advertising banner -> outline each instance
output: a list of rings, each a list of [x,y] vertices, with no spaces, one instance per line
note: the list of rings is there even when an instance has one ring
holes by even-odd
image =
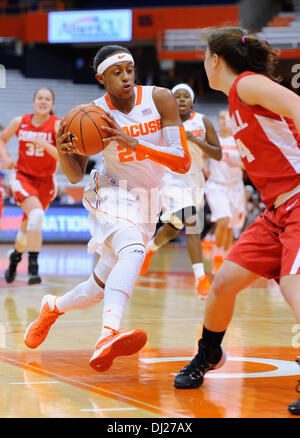
[[[87,243],[91,236],[89,231],[88,216],[88,212],[84,207],[78,206],[63,206],[61,207],[50,207],[46,212],[43,224],[42,232],[43,234],[43,242],[64,242],[73,243],[80,242]],[[16,206],[7,206],[5,205],[3,210],[2,225],[0,231],[0,242],[13,242],[23,217],[23,210]]]
[[[48,41],[51,43],[75,43],[98,42],[113,42],[130,41],[132,38],[132,11],[125,9],[123,10],[102,10],[80,11],[52,12],[48,13]]]

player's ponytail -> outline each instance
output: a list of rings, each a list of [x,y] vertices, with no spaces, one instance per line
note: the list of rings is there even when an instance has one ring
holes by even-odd
[[[275,73],[275,69],[278,61],[278,55],[272,48],[267,41],[261,40],[254,35],[248,33],[243,29],[239,27],[225,27],[217,29],[206,29],[201,32],[201,38],[207,42],[209,50],[211,54],[216,54],[222,57],[227,64],[235,73],[239,74],[245,71],[251,71],[263,74],[276,81],[280,79]]]

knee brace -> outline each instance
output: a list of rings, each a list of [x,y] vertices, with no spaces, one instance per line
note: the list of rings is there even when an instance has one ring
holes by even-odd
[[[32,210],[28,214],[27,231],[41,231],[44,217],[44,211],[40,208],[36,208]]]
[[[103,299],[104,295],[104,289],[101,288],[96,282],[93,275],[91,275],[87,281],[85,283],[85,294],[88,299],[91,303],[92,305],[99,302]]]
[[[118,254],[118,260],[129,260],[135,264],[140,265],[142,265],[143,262],[146,254],[144,245],[140,243],[135,243],[137,244],[130,244],[121,249]]]
[[[109,242],[109,244],[116,255],[117,260],[106,282],[106,289],[121,291],[129,297],[131,296],[135,282],[138,276],[146,254],[145,248],[141,232],[136,227],[128,227],[130,228],[115,232]]]
[[[57,307],[60,312],[65,312],[71,310],[82,309],[87,309],[94,306],[102,300],[104,296],[104,290],[96,282],[92,274],[87,281],[83,282],[76,286],[69,292],[62,296],[57,299]]]
[[[138,276],[146,254],[145,248],[143,244],[132,244],[121,249],[118,254],[118,260],[111,272],[106,283],[106,288],[113,290],[117,290],[122,292],[127,295],[127,298],[131,296],[136,280]]]
[[[105,285],[108,277],[115,263],[113,264],[109,264],[105,263],[104,257],[100,257],[100,259],[94,269],[94,273],[99,280]]]
[[[119,257],[120,252],[127,247],[133,246],[134,245],[138,245],[144,247],[144,242],[143,237],[141,232],[138,228],[133,226],[128,226],[130,227],[118,230],[111,235],[108,239],[107,243],[117,257]]]

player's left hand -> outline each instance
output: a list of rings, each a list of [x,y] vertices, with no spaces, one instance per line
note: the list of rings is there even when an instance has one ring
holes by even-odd
[[[56,147],[58,151],[64,154],[70,154],[74,153],[74,149],[70,139],[71,132],[67,132],[63,133],[64,129],[66,125],[66,122],[62,121],[59,126],[58,132],[56,134]]]
[[[190,131],[186,131],[186,138],[189,140],[194,140],[195,138],[195,137]]]
[[[117,142],[120,146],[129,148],[135,150],[138,145],[138,140],[132,137],[125,132],[116,121],[112,115],[106,112],[106,115],[102,115],[102,118],[106,120],[109,126],[101,126],[101,129],[105,131],[106,133],[110,135],[108,138],[104,138],[103,140],[105,147],[112,141]]]
[[[47,143],[47,142],[42,135],[37,135],[34,140],[35,145],[39,147],[44,148]]]
[[[11,169],[15,167],[16,163],[14,159],[10,157],[3,157],[1,160],[1,165],[2,169]]]

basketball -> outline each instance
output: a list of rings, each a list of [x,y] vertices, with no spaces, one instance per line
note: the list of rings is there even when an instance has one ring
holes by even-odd
[[[79,105],[69,111],[62,121],[67,122],[63,132],[71,132],[70,139],[76,154],[88,156],[97,154],[103,150],[105,146],[104,147],[103,139],[109,137],[109,134],[101,130],[101,126],[109,126],[102,116],[107,113],[101,108],[92,104],[85,105]]]

